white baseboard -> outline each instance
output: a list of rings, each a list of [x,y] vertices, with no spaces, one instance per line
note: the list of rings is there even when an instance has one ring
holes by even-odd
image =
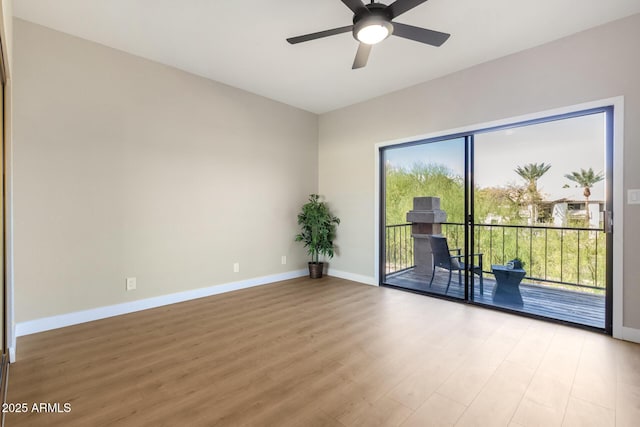
[[[615,338],[620,338],[620,339],[637,343],[640,343],[640,329],[637,329],[623,326],[621,329],[621,333],[622,332],[620,336]]]
[[[118,304],[43,318],[16,323],[16,333],[17,337],[78,324],[106,318],[167,305],[247,288],[263,285],[308,275],[308,269],[303,269],[224,284],[165,295]],[[14,353],[10,361],[15,361],[15,348],[9,348]]]
[[[369,285],[377,286],[377,284],[374,277],[356,274],[333,269],[329,268],[327,275],[340,278],[357,282]]]

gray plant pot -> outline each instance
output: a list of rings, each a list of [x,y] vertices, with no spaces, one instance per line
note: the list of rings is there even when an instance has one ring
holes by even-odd
[[[309,270],[309,274],[312,279],[322,278],[323,274],[324,263],[322,262],[317,263],[311,262],[308,263]]]

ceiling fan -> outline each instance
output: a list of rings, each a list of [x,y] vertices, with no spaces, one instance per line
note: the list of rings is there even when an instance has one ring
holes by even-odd
[[[397,0],[389,5],[373,2],[365,5],[361,0],[340,0],[354,13],[352,25],[345,26],[286,39],[291,45],[352,31],[353,36],[359,43],[352,69],[363,68],[367,63],[372,46],[393,35],[434,46],[440,46],[451,36],[449,34],[391,21],[395,18],[427,1],[428,0]]]

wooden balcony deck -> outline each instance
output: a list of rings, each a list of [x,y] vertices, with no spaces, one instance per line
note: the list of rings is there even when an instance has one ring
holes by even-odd
[[[496,283],[491,274],[484,274],[484,292],[480,295],[479,278],[475,275],[474,301],[482,304],[501,307],[536,315],[603,329],[605,325],[605,296],[601,295],[557,288],[549,286],[526,283],[526,279],[519,285],[524,305],[506,303],[493,302],[492,293]],[[444,295],[446,288],[448,276],[448,272],[438,270],[433,285],[429,288],[430,275],[422,275],[415,273],[414,268],[387,275],[385,283],[390,285],[428,293]],[[458,275],[454,272],[449,289],[446,295],[455,298],[464,298],[464,287],[458,283]]]

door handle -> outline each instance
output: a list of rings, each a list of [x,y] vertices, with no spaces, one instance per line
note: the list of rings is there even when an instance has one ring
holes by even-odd
[[[611,234],[613,231],[613,219],[612,212],[610,211],[605,211],[604,214],[604,229],[605,233]]]

